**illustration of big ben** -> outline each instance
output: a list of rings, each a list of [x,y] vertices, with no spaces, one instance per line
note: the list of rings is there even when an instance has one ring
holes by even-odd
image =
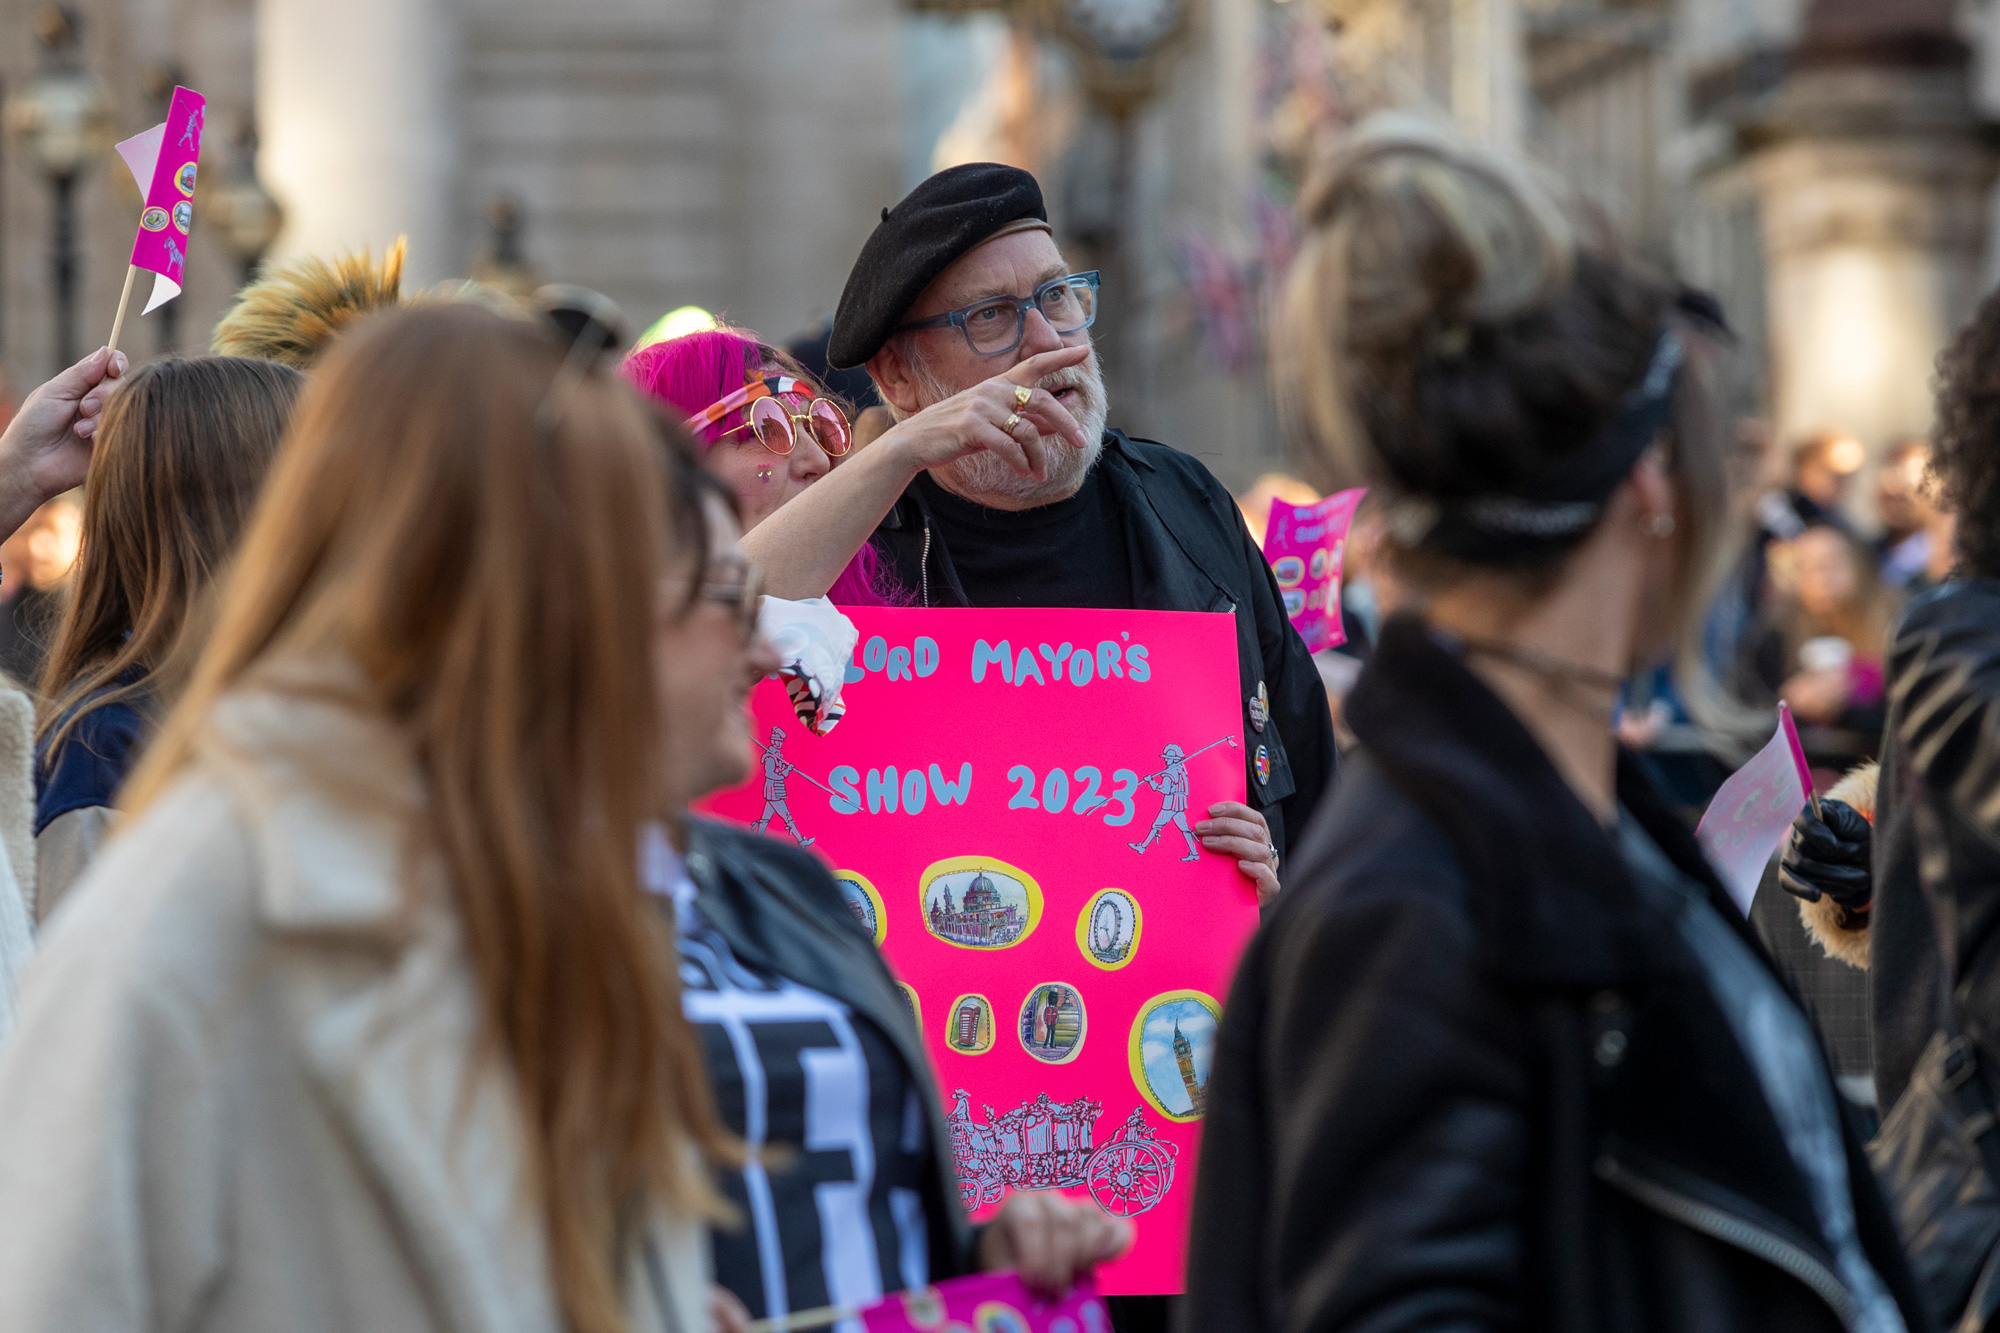
[[[1172,1043],[1178,1067],[1189,1097],[1193,1115],[1205,1115],[1205,1088],[1198,1078],[1194,1067],[1192,1045],[1182,1032],[1176,1020]]]

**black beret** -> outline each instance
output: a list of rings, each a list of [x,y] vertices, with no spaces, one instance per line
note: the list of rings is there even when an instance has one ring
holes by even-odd
[[[884,214],[856,260],[836,309],[827,355],[830,365],[841,370],[861,365],[880,349],[924,290],[953,262],[1010,223],[1026,219],[1048,222],[1041,189],[1031,173],[992,162],[955,166],[930,177]]]

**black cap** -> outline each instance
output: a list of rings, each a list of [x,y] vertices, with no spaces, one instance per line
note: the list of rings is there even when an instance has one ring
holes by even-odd
[[[1012,223],[1033,219],[1046,227],[1047,213],[1040,187],[1030,172],[997,163],[972,163],[951,168],[930,177],[884,214],[856,260],[836,309],[827,355],[830,366],[843,370],[861,365],[880,349],[924,290],[954,261]]]

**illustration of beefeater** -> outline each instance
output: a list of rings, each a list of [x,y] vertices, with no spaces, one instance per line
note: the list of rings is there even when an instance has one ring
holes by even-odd
[[[1184,752],[1178,744],[1167,744],[1162,751],[1163,769],[1143,779],[1147,786],[1163,795],[1160,811],[1144,839],[1128,844],[1135,852],[1144,854],[1159,836],[1170,821],[1182,832],[1187,848],[1187,854],[1182,860],[1190,862],[1199,860],[1200,852],[1187,820],[1189,785]]]
[[[786,777],[796,770],[794,766],[783,758],[784,730],[775,726],[770,734],[768,747],[763,747],[762,764],[764,779],[764,807],[753,828],[760,834],[765,832],[774,814],[780,818],[800,847],[810,846],[816,838],[803,836],[787,804]]]

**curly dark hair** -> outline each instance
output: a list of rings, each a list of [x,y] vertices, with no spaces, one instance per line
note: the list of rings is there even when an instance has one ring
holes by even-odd
[[[1957,515],[1956,543],[1961,559],[1972,572],[1989,577],[2000,576],[2000,292],[1988,297],[1938,360],[1932,466],[1945,506]]]

